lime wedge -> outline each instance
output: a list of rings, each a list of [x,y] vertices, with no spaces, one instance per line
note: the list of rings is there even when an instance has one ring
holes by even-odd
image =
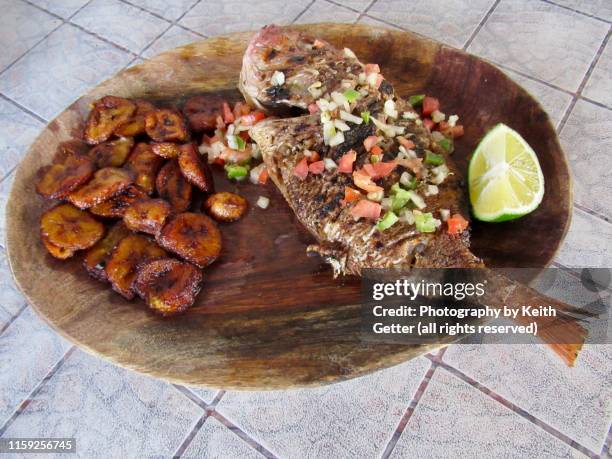
[[[538,207],[544,195],[544,178],[535,152],[517,132],[501,122],[488,132],[478,145],[469,163],[468,174],[469,195],[473,213],[478,220],[489,222],[501,222],[516,219],[530,213]]]

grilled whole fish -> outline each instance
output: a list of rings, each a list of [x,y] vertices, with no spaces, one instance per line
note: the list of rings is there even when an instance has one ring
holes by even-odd
[[[350,50],[338,50],[325,41],[306,36],[296,31],[268,26],[253,37],[244,56],[239,86],[246,99],[258,107],[271,111],[291,107],[318,112],[292,118],[264,120],[252,128],[250,134],[260,148],[270,176],[302,223],[319,242],[308,247],[308,252],[319,254],[332,265],[335,275],[346,274],[360,275],[363,268],[484,268],[483,261],[469,251],[469,231],[467,227],[455,234],[446,231],[441,221],[444,215],[468,215],[465,193],[449,152],[432,135],[410,104],[394,94],[393,86],[381,76],[377,65],[361,63]],[[418,231],[412,218],[404,218],[382,231],[377,226],[377,218],[356,218],[356,208],[362,200],[380,201],[380,189],[386,196],[407,172],[414,180],[411,191],[416,195],[414,216],[430,213],[437,228]],[[526,304],[523,300],[543,300],[561,310],[574,311],[572,307],[541,295],[529,288],[490,271],[484,270],[497,291],[484,299],[490,307],[513,303]],[[562,320],[563,327],[545,327],[541,335],[568,364],[573,364],[587,332],[572,318]],[[361,185],[355,171],[365,171],[373,161],[365,143],[377,135],[378,154],[377,161],[394,168],[390,173],[381,177],[374,175],[371,183],[366,183],[360,200],[347,202],[346,188],[359,189]],[[305,174],[297,172],[314,153],[325,163],[325,170]],[[351,171],[339,171],[346,156],[354,151],[355,160]],[[341,120],[332,136],[329,130],[330,118]],[[428,164],[428,155],[445,161],[443,167],[438,161]],[[349,101],[339,95],[353,90]],[[378,195],[366,194],[368,190],[377,190]]]

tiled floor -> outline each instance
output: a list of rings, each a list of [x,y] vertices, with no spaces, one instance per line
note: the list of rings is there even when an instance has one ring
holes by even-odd
[[[542,346],[453,346],[435,356],[423,357],[372,375],[320,389],[257,393],[226,392],[176,386],[123,370],[75,349],[40,320],[12,284],[4,250],[4,217],[0,217],[0,436],[76,436],[79,457],[366,457],[610,457],[612,405],[612,347],[588,345],[575,369],[565,368]],[[612,68],[610,39],[612,2],[604,0],[319,0],[208,1],[204,0],[0,0],[0,211],[2,215],[17,162],[40,129],[78,95],[124,67],[178,45],[220,33],[257,28],[263,24],[324,21],[361,22],[411,30],[482,56],[498,65],[540,100],[557,126],[574,174],[576,208],[570,232],[555,262],[566,267],[612,266]]]

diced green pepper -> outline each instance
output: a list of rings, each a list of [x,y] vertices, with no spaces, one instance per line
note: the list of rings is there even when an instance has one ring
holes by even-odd
[[[361,113],[361,118],[363,119],[366,124],[369,123],[370,119],[370,112],[368,111],[364,111],[362,112]]]
[[[227,139],[228,145],[231,149],[243,151],[246,147],[246,143],[244,139],[238,135],[227,135]]]
[[[445,161],[443,156],[441,155],[436,154],[426,149],[425,154],[425,163],[437,166],[444,164]]]
[[[429,211],[428,213],[414,213],[415,225],[417,230],[424,233],[428,233],[435,232],[436,228],[435,221],[432,215]]]
[[[411,195],[408,191],[401,189],[392,196],[391,207],[394,212],[398,211],[407,205],[411,200]]]
[[[450,152],[452,148],[453,144],[451,140],[446,138],[439,140],[438,144],[448,152]]]
[[[409,97],[408,101],[412,107],[414,107],[422,104],[423,101],[425,97],[425,94],[421,94],[417,95],[414,95]]]
[[[361,97],[360,93],[354,89],[347,89],[343,94],[346,99],[347,99],[350,104]]]
[[[380,157],[377,155],[371,155],[370,158],[370,162],[373,164],[375,164],[379,162],[380,161]]]
[[[400,182],[395,182],[390,189],[390,194],[395,194],[401,191],[402,191],[402,189],[399,183]]]
[[[376,227],[379,231],[384,231],[394,225],[398,220],[398,219],[397,215],[393,212],[387,212],[384,217],[377,222]]]
[[[248,166],[238,165],[226,165],[225,168],[227,175],[228,179],[241,179],[247,176],[249,171]]]

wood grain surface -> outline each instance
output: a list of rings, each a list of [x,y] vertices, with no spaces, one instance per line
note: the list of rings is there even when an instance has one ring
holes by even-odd
[[[176,103],[191,95],[219,91],[235,99],[242,54],[252,33],[238,33],[205,40],[169,51],[116,75],[77,100],[43,130],[19,166],[7,206],[7,247],[11,268],[17,284],[37,311],[60,333],[87,350],[129,368],[178,383],[237,389],[271,389],[317,385],[350,378],[399,363],[431,350],[424,346],[365,343],[359,329],[359,279],[332,279],[331,270],[318,259],[306,257],[305,248],[312,238],[300,227],[278,191],[270,184],[265,187],[229,183],[217,169],[215,182],[220,190],[236,190],[251,203],[247,216],[238,223],[221,224],[224,247],[221,259],[205,271],[205,286],[194,307],[181,317],[165,320],[150,313],[139,299],[128,303],[106,285],[89,278],[78,259],[62,262],[51,258],[40,243],[38,225],[41,212],[50,205],[33,191],[39,169],[51,162],[59,147],[80,137],[90,102],[106,94],[152,99],[164,103]],[[502,121],[520,132],[538,154],[546,182],[546,192],[540,209],[519,221],[500,224],[473,224],[473,251],[491,266],[542,267],[550,263],[568,228],[572,203],[569,170],[553,127],[540,105],[524,90],[498,70],[482,60],[413,34],[362,25],[319,24],[296,27],[325,38],[337,46],[350,46],[364,62],[377,62],[400,96],[423,92],[439,97],[445,114],[459,114],[467,132],[456,144],[455,157],[462,171],[479,139],[492,126]],[[271,205],[265,212],[254,205],[259,195],[271,197]]]

